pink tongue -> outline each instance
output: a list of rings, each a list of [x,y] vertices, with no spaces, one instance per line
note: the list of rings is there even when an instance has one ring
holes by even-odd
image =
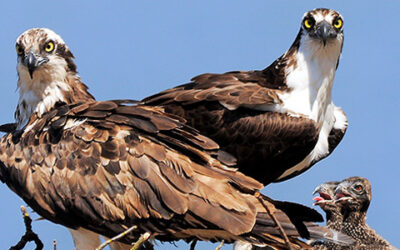
[[[339,193],[335,196],[338,198],[342,198],[346,196],[342,193]]]
[[[321,197],[317,196],[318,197],[315,197],[312,199],[318,202],[319,201],[325,200]]]

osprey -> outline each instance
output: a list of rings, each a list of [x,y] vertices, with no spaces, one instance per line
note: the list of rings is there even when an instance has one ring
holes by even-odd
[[[326,227],[339,231],[341,231],[343,226],[343,217],[341,204],[335,201],[335,190],[340,182],[336,181],[329,181],[331,182],[326,182],[316,187],[312,195],[319,194],[312,200],[315,200],[314,205],[320,206],[322,210],[326,213]],[[329,242],[324,242],[316,241],[312,243],[313,249],[317,250],[334,249],[343,249],[343,247],[333,243]],[[350,249],[355,246],[353,246],[348,249]]]
[[[334,229],[341,232],[343,217],[340,204],[335,201],[335,196],[334,192],[339,182],[335,181],[330,181],[332,182],[327,182],[317,186],[313,193],[314,194],[318,194],[319,196],[314,197],[314,205],[320,206],[322,210],[326,213],[326,224],[329,228]]]
[[[185,118],[188,124],[196,128],[203,134],[215,140],[222,149],[232,154],[237,158],[240,171],[258,180],[266,185],[272,182],[279,182],[297,176],[331,153],[342,139],[347,127],[347,118],[343,110],[334,105],[331,96],[333,83],[343,44],[343,18],[338,12],[326,9],[315,9],[304,14],[299,32],[290,49],[264,70],[244,71],[234,71],[221,74],[203,74],[193,78],[191,82],[162,92],[144,99],[143,103],[147,105],[159,105],[165,107],[166,111]]]
[[[336,202],[341,203],[343,219],[343,223],[341,231],[355,239],[357,243],[356,249],[396,249],[396,248],[374,231],[366,222],[366,214],[370,204],[372,195],[370,182],[366,178],[355,176],[357,177],[350,177],[343,180],[335,189],[335,196]]]
[[[349,177],[340,182],[334,181],[324,183],[320,185],[314,190],[314,194],[318,192],[319,196],[314,197],[315,204],[320,206],[326,213],[327,227],[334,230],[340,231],[354,239],[356,245],[344,247],[331,242],[321,242],[317,241],[313,243],[313,249],[396,249],[366,224],[366,215],[371,199],[371,187],[370,183],[366,178],[360,177]]]
[[[181,118],[165,113],[162,108],[138,105],[128,100],[96,101],[81,81],[77,73],[72,54],[61,37],[48,29],[39,28],[26,31],[17,40],[16,48],[18,56],[18,84],[20,96],[15,114],[16,128],[0,139],[0,180],[5,183],[42,217],[79,231],[74,231],[75,239],[85,237],[97,241],[97,233],[111,238],[133,226],[138,227],[122,239],[126,244],[135,241],[141,234],[148,233],[155,239],[170,241],[182,239],[189,241],[193,239],[232,242],[236,240],[282,247],[291,244],[294,248],[307,246],[297,238],[319,238],[345,242],[337,232],[310,223],[323,219],[316,211],[298,204],[275,201],[258,193],[263,184],[227,166],[232,164],[232,157],[219,151],[216,143],[183,123]],[[275,215],[285,231],[289,242],[284,241],[271,215]]]

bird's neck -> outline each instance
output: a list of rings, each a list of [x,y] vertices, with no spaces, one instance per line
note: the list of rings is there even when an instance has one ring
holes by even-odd
[[[327,227],[335,230],[340,231],[342,227],[343,217],[338,208],[331,208],[333,209],[325,210],[326,214],[326,223]]]
[[[285,108],[290,113],[308,117],[318,122],[324,120],[325,113],[328,106],[332,102],[331,97],[332,86],[341,50],[341,43],[328,43],[325,47],[320,41],[316,41],[309,39],[300,39],[299,44],[294,43],[290,49],[285,54],[281,59],[286,62],[285,69],[287,91],[280,96],[283,100],[285,104]]]
[[[350,210],[346,209],[348,210],[344,210],[344,223],[349,222],[355,223],[361,225],[365,224],[366,218],[366,214],[365,212],[361,212]]]
[[[87,90],[87,86],[81,82],[80,77],[75,73],[71,73],[62,78],[48,78],[43,79],[23,77],[20,76],[18,81],[19,93],[19,99],[15,114],[15,118],[17,123],[17,129],[22,129],[27,124],[31,117],[34,113],[37,117],[41,117],[45,113],[54,108],[57,103],[64,103],[69,104],[79,102],[85,102],[93,100],[95,99]]]
[[[345,218],[343,222],[342,232],[348,235],[365,245],[374,245],[378,249],[390,249],[388,248],[379,248],[379,246],[383,246],[388,247],[391,245],[373,230],[366,222],[366,212],[350,212]]]

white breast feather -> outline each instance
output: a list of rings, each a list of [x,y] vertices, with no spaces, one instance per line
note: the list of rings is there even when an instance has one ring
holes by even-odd
[[[335,129],[339,129],[343,130],[348,126],[348,122],[347,117],[342,109],[336,106],[334,106],[334,112],[335,120],[334,127]]]
[[[310,39],[302,39],[300,47],[296,56],[297,62],[297,68],[288,68],[287,75],[287,85],[292,91],[279,95],[283,103],[283,110],[288,110],[288,113],[311,119],[315,121],[319,130],[319,136],[315,147],[302,161],[293,167],[285,171],[278,179],[281,179],[297,171],[300,171],[308,166],[314,161],[320,159],[329,153],[329,148],[328,137],[335,123],[339,127],[347,126],[347,119],[343,112],[339,112],[340,109],[336,109],[331,99],[331,93],[339,53],[342,46],[338,43],[327,44],[329,49],[324,48],[321,42]]]

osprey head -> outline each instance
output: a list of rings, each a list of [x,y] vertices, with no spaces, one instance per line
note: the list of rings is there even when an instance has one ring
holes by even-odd
[[[336,202],[342,203],[343,207],[351,211],[355,211],[366,212],[369,206],[371,199],[371,187],[370,183],[366,178],[358,177],[350,177],[345,179],[336,187],[335,192],[335,198]]]
[[[51,30],[44,28],[35,28],[26,31],[19,36],[16,42],[16,49],[18,57],[17,63],[18,83],[19,92],[20,96],[15,114],[15,116],[19,129],[23,128],[30,118],[33,113],[37,113],[39,118],[44,113],[50,110],[59,102],[67,103],[82,102],[94,99],[87,90],[87,86],[82,83],[76,71],[76,66],[73,61],[74,57],[61,37]]]
[[[76,72],[76,67],[73,61],[74,56],[69,50],[64,41],[61,37],[51,30],[44,28],[34,28],[24,32],[17,38],[16,45],[16,50],[18,57],[18,62],[17,69],[20,80],[29,82],[29,78],[33,81],[48,82],[55,79],[47,79],[50,77],[61,77],[69,71]]]
[[[323,44],[324,48],[327,44],[336,43],[343,44],[343,17],[337,12],[333,10],[319,8],[305,13],[302,20],[301,31],[303,39],[313,41],[318,43]]]
[[[316,187],[313,193],[313,195],[318,194],[318,196],[316,196],[312,199],[315,201],[313,205],[318,205],[325,211],[336,209],[337,205],[334,200],[335,196],[334,192],[339,182],[335,181],[329,181],[331,182],[326,182]]]
[[[326,202],[326,201],[333,200],[334,198],[334,193],[335,189],[339,183],[340,182],[333,181],[329,182],[328,182],[318,185],[313,192],[313,196],[314,195],[318,193],[319,196],[317,196],[314,198],[315,202],[314,205]]]

